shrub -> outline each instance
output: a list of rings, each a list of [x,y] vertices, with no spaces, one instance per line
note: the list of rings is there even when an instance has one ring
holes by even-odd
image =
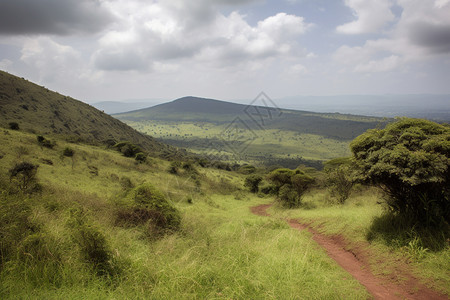
[[[142,224],[147,222],[151,233],[159,234],[169,231],[174,231],[179,229],[181,222],[181,214],[165,197],[160,191],[150,184],[144,184],[135,188],[129,192],[128,197],[132,202],[128,207],[123,207],[119,209],[116,215],[116,223],[120,224],[124,224],[128,223],[132,225]]]
[[[172,163],[171,161],[170,167],[169,165],[168,171],[170,174],[174,174],[175,175],[179,173],[179,168],[181,167],[181,163],[177,161],[173,161]]]
[[[129,177],[124,177],[120,178],[120,184],[123,190],[128,190],[134,188],[134,185]]]
[[[259,189],[259,185],[261,182],[263,178],[261,176],[252,174],[246,177],[245,181],[244,186],[248,187],[252,193],[258,193]]]
[[[53,149],[56,144],[55,142],[47,139],[41,135],[38,135],[37,138],[38,143],[41,147],[45,147],[51,149]]]
[[[91,265],[97,273],[99,275],[113,275],[114,269],[111,263],[111,254],[105,236],[91,223],[87,219],[83,210],[81,209],[71,209],[70,214],[70,218],[68,222],[72,232],[72,239],[79,247],[80,253],[83,260]]]
[[[240,173],[245,174],[247,175],[252,174],[256,172],[256,168],[254,166],[250,165],[245,165],[241,167],[240,166],[239,171]]]
[[[419,224],[427,226],[440,224],[449,221],[450,209],[450,128],[433,122],[419,119],[402,118],[396,122],[388,125],[384,130],[370,130],[356,138],[351,144],[351,150],[358,169],[357,178],[362,182],[371,184],[380,187],[388,196],[387,203],[392,212],[407,216],[413,219]]]
[[[126,142],[120,142],[113,146],[126,157],[134,157],[139,153],[143,151],[137,146],[129,142],[125,141]]]
[[[284,184],[279,190],[278,197],[282,205],[288,208],[295,208],[300,206],[301,202],[301,198],[297,193],[293,186],[288,184]]]
[[[16,122],[11,122],[8,124],[10,129],[13,130],[19,130],[20,128],[19,129],[19,124]]]
[[[21,191],[28,192],[32,192],[36,186],[36,176],[37,170],[39,166],[33,164],[29,162],[20,162],[22,163],[17,163],[14,167],[9,170],[10,176],[10,181],[14,181],[17,185]]]
[[[69,147],[66,147],[63,151],[63,153],[62,151],[63,156],[69,157],[73,157],[74,153],[74,150]]]
[[[306,191],[310,188],[314,181],[314,179],[300,170],[292,170],[284,168],[274,170],[267,175],[267,179],[272,183],[277,191],[278,199],[281,201],[282,205],[291,208],[300,206],[302,197]]]
[[[136,154],[135,159],[137,161],[141,163],[144,163],[146,160],[147,156],[144,154],[146,153],[140,152]]]
[[[343,204],[349,197],[351,192],[354,185],[353,176],[352,178],[351,170],[349,166],[339,166],[333,170],[327,171],[326,184],[330,193],[333,197],[337,198],[339,204]]]

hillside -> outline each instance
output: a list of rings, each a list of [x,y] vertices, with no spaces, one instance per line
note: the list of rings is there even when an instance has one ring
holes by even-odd
[[[379,127],[384,127],[389,120],[373,117],[358,116],[334,113],[330,114],[282,109],[265,106],[236,104],[217,100],[192,97],[185,97],[171,102],[144,109],[113,115],[137,130],[153,136],[168,144],[188,149],[194,152],[209,156],[218,157],[222,160],[232,162],[249,163],[266,166],[277,165],[294,168],[301,164],[321,168],[323,161],[349,155],[349,144],[352,139],[369,129]],[[260,104],[271,103],[266,101]]]
[[[160,151],[166,147],[149,136],[136,131],[129,126],[85,103],[49,90],[33,83],[5,72],[0,71],[0,127],[8,127],[9,122],[17,122],[22,130],[38,134],[63,136],[70,140],[98,144],[109,140],[120,141],[126,140],[139,145],[149,151]]]
[[[250,106],[211,99],[207,99],[195,97],[184,97],[171,102],[158,105],[149,108],[113,115],[119,119],[125,121],[141,122],[151,120],[155,121],[174,122],[184,121],[193,122],[206,122],[216,124],[227,124],[232,122],[237,117],[252,129],[259,126],[260,121],[263,117],[263,125],[265,129],[294,131],[298,133],[315,134],[339,140],[350,140],[364,132],[368,129],[377,127],[387,122],[381,118],[349,115],[324,113],[317,113],[302,111],[282,109],[262,106]],[[268,115],[268,109],[271,110],[272,115]]]

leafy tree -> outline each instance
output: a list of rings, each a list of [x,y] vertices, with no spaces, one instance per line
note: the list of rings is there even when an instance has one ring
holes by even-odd
[[[261,182],[263,178],[261,176],[253,174],[246,177],[244,185],[249,188],[252,193],[257,193],[259,190],[259,185]]]
[[[429,121],[418,119],[403,118],[383,129],[370,130],[358,137],[351,144],[351,150],[355,161],[358,167],[358,177],[361,181],[378,186],[388,195],[387,203],[393,212],[407,216],[425,225],[437,224],[444,220],[449,222],[450,170],[450,126],[442,125]]]
[[[277,191],[278,199],[281,201],[282,205],[290,208],[299,207],[301,203],[301,199],[304,194],[310,187],[314,181],[314,179],[300,170],[292,170],[284,168],[280,168],[273,171],[268,174],[267,178],[275,187]]]
[[[135,159],[137,161],[141,163],[144,163],[146,161],[147,157],[145,154],[146,153],[140,152],[136,154]]]
[[[350,156],[343,158],[339,158],[331,160],[325,163],[326,181],[326,185],[330,192],[333,197],[337,198],[339,204],[343,204],[348,198],[354,185],[353,171],[351,163],[352,163]]]

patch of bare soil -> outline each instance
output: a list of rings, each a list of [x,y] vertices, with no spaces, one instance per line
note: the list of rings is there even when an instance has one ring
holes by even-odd
[[[395,276],[375,276],[371,271],[371,267],[368,260],[371,254],[368,248],[363,245],[346,250],[349,244],[342,235],[335,235],[331,236],[323,234],[308,225],[292,219],[287,221],[290,226],[298,230],[307,230],[312,234],[313,240],[326,250],[327,254],[364,286],[374,299],[415,299],[419,300],[440,299],[449,299],[448,297],[430,289],[422,284],[408,271],[408,267],[400,263],[395,268]],[[251,212],[257,215],[264,216],[270,216],[266,211],[272,204],[266,204],[249,208]],[[400,282],[395,278],[401,278],[404,279]]]

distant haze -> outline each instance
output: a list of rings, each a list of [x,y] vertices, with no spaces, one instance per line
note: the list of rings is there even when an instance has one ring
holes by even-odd
[[[450,95],[338,95],[334,96],[301,96],[281,98],[272,98],[273,103],[280,108],[317,112],[350,114],[383,117],[392,117],[403,116],[421,118],[425,118],[440,121],[450,121]],[[91,105],[109,114],[113,114],[131,111],[150,107],[170,101],[165,100],[145,99],[138,100],[110,101],[97,102]],[[229,102],[244,104],[250,104],[252,100],[240,99],[228,101]]]

